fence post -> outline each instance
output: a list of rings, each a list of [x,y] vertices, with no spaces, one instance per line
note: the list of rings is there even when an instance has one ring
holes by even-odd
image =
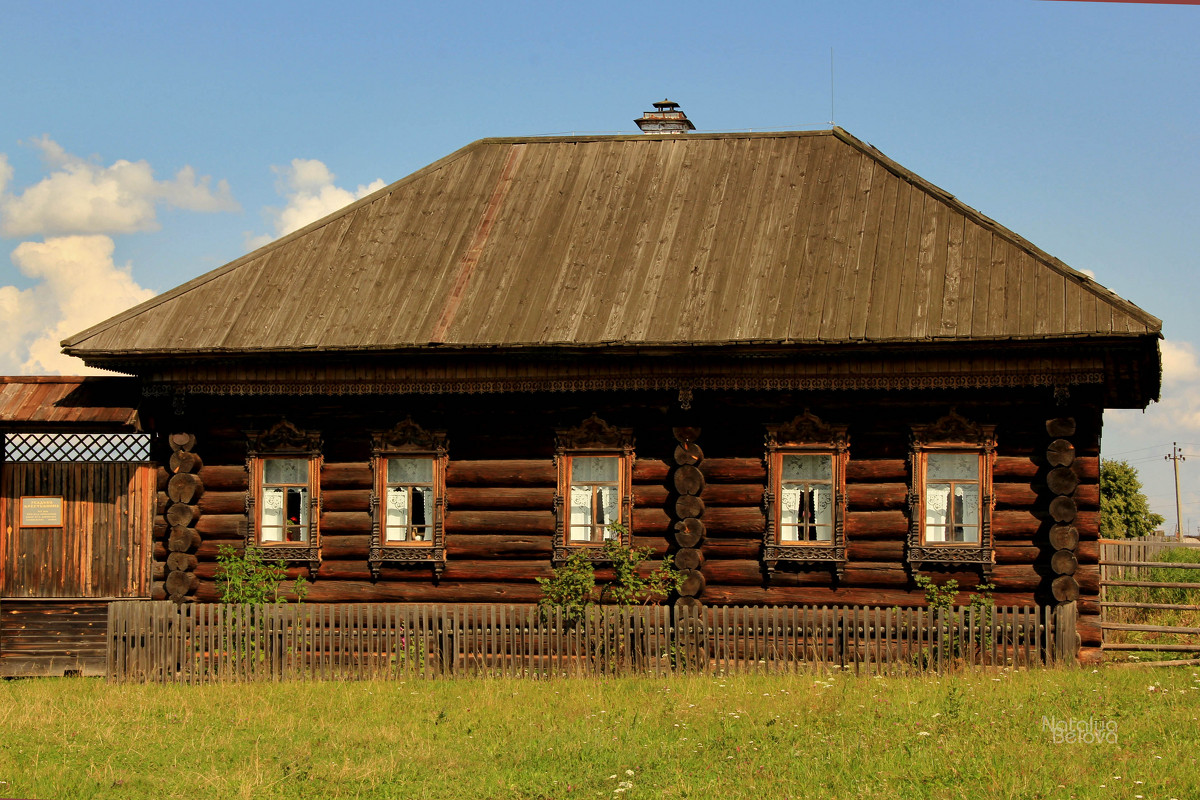
[[[1053,644],[1055,661],[1060,665],[1076,665],[1080,639],[1077,629],[1078,610],[1076,600],[1071,602],[1061,603],[1054,607],[1054,639]]]

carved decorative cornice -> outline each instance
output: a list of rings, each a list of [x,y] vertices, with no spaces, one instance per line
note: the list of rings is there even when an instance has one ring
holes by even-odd
[[[515,378],[447,380],[387,380],[371,381],[333,380],[326,382],[300,381],[195,381],[182,379],[178,385],[188,394],[222,396],[338,396],[428,394],[466,394],[524,392],[564,392],[654,390],[678,391],[681,378],[669,376],[615,377],[589,378]],[[801,376],[766,377],[746,376],[698,376],[687,379],[692,390],[795,391],[973,389],[1056,386],[1068,377],[1073,386],[1104,384],[1104,373],[1100,371],[1071,372],[920,375],[853,375],[833,377]],[[143,384],[143,396],[162,397],[173,393],[175,385],[150,381]]]
[[[372,454],[387,452],[418,451],[438,453],[444,451],[447,445],[445,431],[428,431],[418,424],[410,416],[399,422],[389,431],[372,432]]]
[[[847,442],[846,426],[828,424],[805,408],[804,413],[796,416],[791,422],[779,425],[767,425],[766,441],[768,445],[773,447],[804,444],[820,444],[845,446]]]
[[[632,449],[634,441],[631,429],[613,427],[594,413],[577,427],[556,431],[558,451],[589,449],[624,450]]]
[[[303,431],[282,417],[281,420],[266,431],[247,431],[249,455],[256,455],[270,453],[292,453],[313,455],[320,453],[322,442],[319,432],[313,431]]]
[[[920,447],[935,443],[948,443],[967,444],[980,447],[987,451],[995,448],[995,426],[977,424],[960,415],[953,407],[948,414],[930,425],[912,425],[912,439],[915,446]]]

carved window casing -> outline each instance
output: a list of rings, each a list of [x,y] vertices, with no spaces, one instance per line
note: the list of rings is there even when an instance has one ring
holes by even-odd
[[[764,495],[766,518],[763,555],[769,575],[780,562],[805,562],[831,565],[841,578],[846,560],[845,537],[845,475],[849,452],[849,444],[845,426],[828,425],[807,411],[786,425],[768,425],[766,439],[767,489]]]
[[[314,576],[320,564],[320,491],[319,478],[322,461],[320,433],[301,430],[286,420],[282,420],[267,431],[247,431],[247,468],[250,478],[246,504],[248,524],[247,548],[257,550],[271,561],[306,562]]]
[[[565,561],[572,553],[583,553],[593,560],[602,560],[602,547],[608,541],[616,541],[625,546],[632,545],[632,467],[634,459],[634,442],[631,429],[614,428],[594,415],[575,428],[557,431],[555,458],[558,476],[555,509],[557,521],[554,539],[553,557],[556,562]]]
[[[912,484],[909,495],[910,524],[908,542],[908,561],[918,568],[923,564],[981,564],[985,577],[989,577],[994,560],[991,519],[993,509],[992,470],[996,453],[995,426],[975,424],[953,411],[932,425],[913,426],[911,460]]]
[[[390,430],[372,434],[371,462],[374,478],[371,500],[372,532],[368,561],[373,576],[377,581],[382,563],[431,564],[436,577],[442,574],[446,560],[444,523],[445,509],[445,475],[448,456],[445,432],[427,431],[407,417]]]

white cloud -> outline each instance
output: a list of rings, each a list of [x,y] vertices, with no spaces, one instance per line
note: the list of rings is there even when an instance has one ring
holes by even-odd
[[[7,184],[13,178],[13,171],[11,165],[8,163],[6,154],[0,153],[0,197],[3,197]]]
[[[84,367],[80,360],[61,354],[59,341],[153,296],[153,292],[138,285],[131,275],[129,266],[120,267],[113,262],[114,241],[106,235],[52,237],[43,242],[23,242],[12,252],[12,261],[23,274],[38,281],[30,288],[22,290],[12,286],[0,287],[0,311],[6,323],[0,329],[0,374],[70,373],[96,372]]]
[[[1175,342],[1168,340],[1163,340],[1160,347],[1162,359],[1164,385],[1172,386],[1200,381],[1200,365],[1194,348],[1191,343],[1185,341]]]
[[[359,186],[352,192],[334,185],[335,176],[324,163],[318,160],[296,158],[286,167],[272,167],[278,176],[276,190],[287,202],[283,208],[267,209],[275,233],[247,237],[246,242],[249,249],[260,247],[280,237],[297,230],[361,198],[382,188],[386,185],[380,178],[368,184]]]
[[[1200,432],[1200,364],[1195,347],[1190,341],[1164,341],[1160,343],[1163,373],[1161,401],[1150,405],[1144,412],[1132,410],[1112,410],[1105,413],[1106,428],[1110,426],[1118,436],[1127,437],[1132,441],[1140,437],[1145,440],[1164,441],[1178,440],[1182,435]]]
[[[160,203],[188,210],[211,212],[239,210],[226,181],[219,181],[214,191],[210,176],[197,177],[193,168],[185,166],[169,181],[157,181],[148,162],[119,160],[106,167],[71,155],[46,135],[31,142],[41,151],[43,161],[53,170],[49,176],[18,194],[4,192],[6,160],[0,168],[0,233],[14,237],[79,234],[118,234],[157,229],[156,208]],[[11,167],[6,174],[11,180]]]

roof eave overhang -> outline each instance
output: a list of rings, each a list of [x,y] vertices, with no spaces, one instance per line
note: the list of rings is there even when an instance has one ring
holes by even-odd
[[[874,342],[600,343],[589,345],[454,346],[324,349],[279,348],[275,350],[89,354],[87,363],[140,374],[150,393],[265,394],[472,393],[476,392],[659,389],[923,389],[1043,386],[1066,388],[1087,385],[1102,390],[1106,408],[1140,408],[1159,397],[1161,366],[1156,333],[1017,339],[940,339]]]

